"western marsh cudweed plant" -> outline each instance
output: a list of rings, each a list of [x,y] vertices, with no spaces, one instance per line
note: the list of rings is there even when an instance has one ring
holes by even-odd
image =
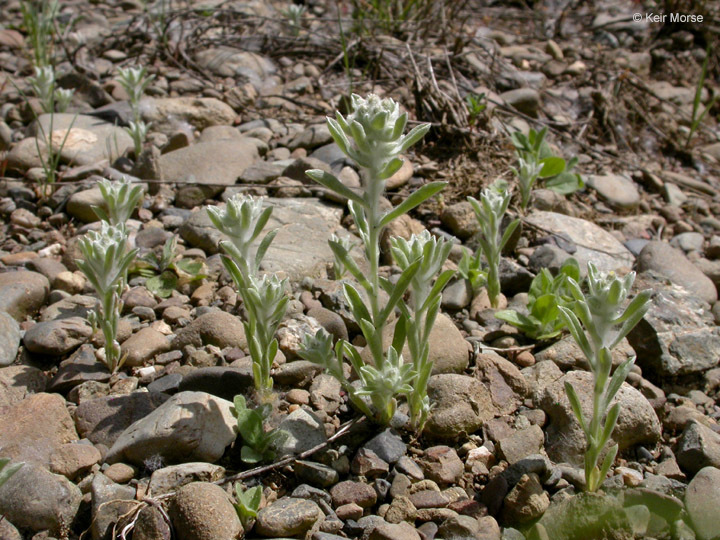
[[[253,364],[253,371],[255,388],[261,400],[268,399],[272,394],[273,381],[270,375],[271,367],[278,350],[278,343],[274,336],[287,308],[288,299],[285,293],[287,279],[280,280],[276,276],[257,278],[259,266],[277,231],[273,230],[266,234],[253,253],[253,242],[258,238],[269,219],[273,208],[262,209],[263,198],[256,199],[238,194],[228,200],[225,208],[211,207],[207,209],[208,215],[214,226],[221,232],[228,236],[229,240],[219,243],[226,254],[222,259],[224,265],[234,280],[244,304],[247,315],[247,321],[243,322]]]
[[[51,50],[53,42],[53,36],[55,32],[55,20],[57,16],[59,5],[57,0],[41,1],[24,0],[20,4],[25,29],[28,35],[33,53],[34,65],[37,67],[43,67],[51,65]]]
[[[65,112],[73,96],[73,91],[69,89],[56,88],[56,82],[54,70],[51,66],[34,67],[35,75],[28,80],[35,94],[40,101],[41,106],[44,113]]]
[[[334,350],[327,336],[321,331],[315,337],[306,336],[304,357],[323,366],[342,382],[351,399],[364,414],[384,424],[389,423],[397,407],[397,396],[410,393],[415,376],[412,365],[404,364],[400,354],[406,338],[406,324],[396,324],[393,342],[385,354],[381,332],[421,267],[421,260],[410,261],[395,284],[379,277],[380,234],[383,228],[393,220],[405,214],[440,191],[446,183],[434,182],[423,186],[392,210],[386,212],[380,209],[387,179],[400,169],[402,161],[398,156],[423,137],[429,128],[428,124],[419,125],[403,136],[408,114],[401,114],[397,102],[371,94],[366,99],[354,94],[351,98],[353,112],[346,118],[338,112],[335,119],[328,118],[329,132],[342,151],[361,167],[364,191],[360,194],[349,189],[331,174],[318,170],[307,170],[308,176],[348,200],[348,207],[362,241],[369,271],[362,272],[345,247],[339,241],[330,241],[330,246],[336,257],[367,293],[369,305],[365,303],[357,289],[349,283],[343,283],[344,293],[354,317],[360,327],[372,356],[372,365],[366,365],[354,347],[340,339]],[[352,386],[342,373],[342,359],[347,355],[359,379],[359,387]],[[383,290],[389,295],[386,305],[381,308],[379,298]],[[371,411],[363,399],[368,396],[376,412]]]
[[[588,361],[594,380],[592,417],[588,420],[583,413],[580,401],[572,385],[566,382],[565,389],[573,411],[587,439],[587,445],[584,459],[586,489],[591,492],[597,491],[604,480],[617,454],[618,444],[613,445],[600,464],[601,454],[611,436],[620,412],[620,403],[610,404],[628,375],[636,358],[631,357],[616,368],[615,372],[610,376],[612,365],[611,351],[633,328],[642,318],[649,308],[651,290],[639,292],[625,309],[621,307],[629,293],[635,278],[634,271],[620,279],[613,273],[601,274],[592,263],[588,263],[588,293],[584,294],[576,281],[569,277],[567,281],[574,300],[570,307],[560,306],[559,310],[574,339]]]
[[[474,256],[475,260],[472,266],[479,267],[479,257],[482,252],[487,264],[487,269],[484,274],[488,295],[493,308],[498,307],[498,300],[501,290],[499,276],[499,265],[502,251],[508,242],[519,224],[519,219],[513,220],[501,235],[501,221],[508,207],[511,196],[507,189],[507,184],[503,181],[496,181],[493,185],[483,190],[479,201],[472,197],[468,197],[479,224],[481,234],[479,240],[480,248]]]
[[[141,118],[140,107],[140,102],[147,88],[154,78],[154,75],[148,75],[145,67],[129,67],[119,69],[118,81],[128,94],[133,117],[125,129],[131,137],[134,143],[135,157],[139,156],[142,150],[142,145],[147,135],[149,127]]]
[[[93,205],[92,209],[101,220],[113,225],[125,224],[137,207],[143,195],[144,191],[143,187],[138,184],[133,184],[123,176],[120,180],[112,181],[105,179],[99,180],[98,185],[107,209]]]
[[[85,260],[76,260],[77,265],[94,288],[100,299],[100,309],[91,315],[90,320],[94,327],[100,326],[105,339],[104,360],[109,370],[113,373],[119,369],[124,361],[117,338],[119,320],[122,309],[121,295],[126,283],[127,272],[135,257],[137,250],[127,250],[127,233],[124,224],[111,225],[102,220],[100,230],[89,232],[79,240],[79,248]]]
[[[391,240],[393,258],[402,270],[409,268],[414,261],[421,261],[420,266],[411,281],[409,289],[410,293],[409,306],[400,301],[399,306],[404,315],[397,324],[405,324],[407,332],[407,341],[415,374],[412,389],[407,396],[412,424],[419,430],[425,425],[430,409],[430,403],[427,394],[427,386],[433,365],[429,358],[429,339],[432,328],[440,309],[443,288],[455,273],[451,270],[441,271],[452,247],[451,243],[443,239],[437,240],[427,230],[419,235],[413,235],[409,242],[397,236]]]

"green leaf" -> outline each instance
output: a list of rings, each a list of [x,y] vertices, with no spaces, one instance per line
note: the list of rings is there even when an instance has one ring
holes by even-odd
[[[176,289],[178,281],[176,274],[170,271],[166,271],[159,275],[146,280],[146,286],[151,292],[162,298],[168,298],[175,289]]]
[[[513,310],[501,310],[494,313],[497,319],[505,321],[519,329],[528,336],[533,337],[537,331],[539,326],[537,322],[524,315]]]
[[[566,381],[564,385],[567,396],[572,409],[575,416],[580,424],[581,427],[586,434],[588,433],[587,425],[583,414],[581,405],[578,397],[572,385],[567,381]]]
[[[424,135],[428,132],[430,128],[430,124],[420,124],[411,130],[408,134],[404,136],[400,145],[399,153],[403,153],[417,142],[424,137]]]
[[[598,476],[597,481],[598,487],[607,476],[609,470],[615,459],[617,455],[618,449],[618,445],[616,444],[611,447],[606,455],[600,468],[598,472]]]
[[[194,261],[191,259],[182,259],[174,263],[179,270],[188,274],[193,277],[198,276],[203,267],[203,263],[199,261]]]
[[[516,219],[509,224],[503,234],[500,242],[498,247],[502,251],[514,233],[516,229],[520,224],[520,220]]]
[[[599,444],[601,448],[605,445],[610,438],[617,422],[618,417],[620,412],[620,403],[615,403],[610,409],[608,413],[606,418],[605,423]]]
[[[374,321],[378,326],[382,326],[395,308],[397,304],[402,298],[404,294],[418,270],[422,261],[421,259],[418,259],[405,269],[394,286],[386,305],[381,311],[379,315],[378,321]]]
[[[432,182],[423,186],[411,194],[407,199],[383,216],[380,222],[380,227],[384,227],[395,219],[407,213],[433,196],[443,189],[447,184],[447,182]]]
[[[241,451],[241,460],[246,463],[251,464],[260,463],[263,459],[263,455],[259,453],[251,447],[247,446],[242,446]]]
[[[403,314],[398,320],[395,326],[393,336],[393,340],[391,346],[397,351],[402,351],[405,343],[407,334],[408,326],[408,322],[407,318]]]
[[[424,305],[419,308],[420,311],[424,311],[433,298],[441,294],[443,290],[449,281],[456,273],[452,270],[446,270],[439,275],[435,281],[429,293]]]
[[[6,458],[0,458],[0,487],[11,478],[18,470],[24,466],[24,462],[14,463],[10,464],[10,459]]]
[[[356,321],[365,320],[370,321],[372,318],[359,293],[355,287],[349,283],[343,283],[343,292],[350,306],[351,311]]]
[[[237,420],[238,430],[244,442],[245,442],[251,446],[254,446],[261,441],[264,434],[262,423],[262,417],[255,411],[250,409],[246,409],[243,411],[238,411]]]
[[[390,178],[393,175],[401,168],[403,164],[403,160],[398,158],[394,158],[394,159],[390,161],[383,171],[380,172],[378,179],[383,180]]]
[[[566,195],[571,194],[583,188],[585,185],[580,175],[576,173],[571,173],[567,171],[559,174],[545,183],[546,187],[560,194]]]
[[[364,207],[367,205],[361,196],[350,189],[334,176],[324,171],[317,169],[312,169],[307,171],[306,170],[306,175],[320,184],[346,199],[351,200]]]
[[[256,268],[258,268],[260,264],[264,258],[268,248],[271,244],[279,230],[275,229],[268,232],[260,243],[256,252],[255,261]]]
[[[369,290],[371,287],[366,275],[361,270],[350,254],[340,242],[328,241],[328,243],[335,256],[345,267],[353,277],[355,277],[364,289]]]
[[[553,156],[551,157],[547,157],[541,160],[542,168],[539,176],[542,178],[547,178],[561,174],[566,168],[566,163],[564,159],[560,157]]]
[[[635,361],[635,357],[631,357],[617,367],[611,378],[607,388],[604,393],[602,405],[604,410],[607,408],[625,381]]]

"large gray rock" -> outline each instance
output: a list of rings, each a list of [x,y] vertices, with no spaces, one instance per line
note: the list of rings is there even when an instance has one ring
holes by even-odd
[[[26,332],[23,341],[27,350],[33,353],[51,356],[62,356],[72,351],[88,340],[93,333],[91,325],[84,319],[77,317],[73,317],[37,323]]]
[[[71,317],[76,317],[87,318],[90,313],[94,312],[100,301],[95,296],[81,295],[74,295],[62,299],[48,306],[42,313],[39,320],[42,322]]]
[[[483,423],[491,419],[495,414],[491,396],[486,386],[475,378],[459,374],[440,374],[429,377],[428,392],[431,402],[435,404],[424,430],[426,435],[445,440],[454,440],[465,434],[469,435],[479,430]]]
[[[529,394],[529,388],[525,379],[517,367],[509,361],[495,353],[477,354],[476,361],[476,376],[490,391],[495,413],[499,415],[512,414]]]
[[[67,213],[71,216],[85,223],[92,223],[100,220],[93,208],[93,206],[103,207],[104,201],[101,191],[97,186],[92,188],[79,191],[72,194],[68,200],[66,207]]]
[[[631,209],[637,207],[640,201],[640,196],[638,190],[633,181],[625,176],[617,174],[610,174],[606,175],[590,175],[587,179],[587,184],[597,191],[602,198],[612,205],[624,209]]]
[[[546,437],[545,447],[549,457],[556,462],[566,462],[577,465],[582,464],[586,443],[585,436],[572,411],[564,386],[566,382],[571,383],[579,398],[585,418],[591,418],[593,399],[593,374],[582,371],[572,371],[546,387],[539,404],[549,417],[549,425],[545,427]],[[610,439],[617,443],[620,451],[638,444],[651,444],[657,442],[661,435],[661,425],[653,408],[646,398],[637,390],[624,382],[612,402],[620,402],[620,412],[616,426]]]
[[[93,540],[113,540],[113,526],[125,515],[134,509],[136,505],[134,501],[135,495],[135,490],[132,486],[121,485],[114,482],[101,473],[96,473],[91,484],[92,508],[92,518],[91,531]]]
[[[0,311],[0,367],[9,365],[13,363],[17,355],[21,337],[20,328],[17,321],[6,312]]]
[[[214,462],[222,456],[226,448],[236,437],[236,420],[232,413],[232,403],[206,393],[198,392],[182,392],[175,395],[147,416],[128,427],[119,437],[107,454],[106,461],[110,463],[124,461],[140,465],[148,458],[158,456],[166,463],[179,463],[191,461],[203,461]]]
[[[577,260],[583,272],[588,262],[592,262],[602,271],[618,270],[622,268],[632,268],[634,261],[634,257],[620,241],[611,234],[593,223],[588,221],[552,212],[534,211],[526,219],[530,224],[538,226],[544,230],[569,238],[577,250],[570,254]]]
[[[288,435],[278,443],[275,449],[279,456],[284,456],[292,454],[297,454],[324,443],[327,439],[323,423],[315,414],[300,407],[285,417],[278,427],[278,429],[285,431]]]
[[[234,540],[239,537],[243,529],[237,514],[229,497],[221,487],[207,482],[193,482],[179,489],[169,508],[169,515],[174,526],[179,540]]]
[[[63,476],[53,474],[42,467],[31,463],[27,463],[4,484],[0,487],[0,515],[3,515],[18,528],[36,532],[47,530],[54,535],[60,535],[68,530],[78,510],[82,497],[80,489]]]
[[[718,516],[720,512],[720,469],[708,466],[700,470],[687,487],[685,494],[685,505],[698,540],[710,540],[717,538],[718,528]]]
[[[703,300],[712,304],[718,299],[717,290],[711,279],[709,278],[686,258],[683,252],[662,241],[650,241],[642,250],[638,258],[638,272],[652,270],[665,277],[674,283],[683,287]]]
[[[49,293],[50,285],[48,279],[40,273],[27,271],[0,272],[0,312],[6,312],[18,321],[22,321],[28,316],[34,315],[44,304]]]
[[[273,214],[263,232],[278,229],[277,235],[268,250],[261,268],[269,273],[284,272],[291,280],[300,281],[304,276],[321,277],[326,274],[326,266],[335,259],[327,242],[331,234],[336,233],[340,236],[342,209],[325,204],[313,198],[297,199],[288,199],[268,198],[264,204],[273,206]],[[180,234],[190,245],[201,248],[209,253],[218,253],[218,243],[225,238],[211,223],[204,208],[192,214],[189,220],[180,228]]]
[[[629,334],[627,339],[637,354],[637,362],[646,374],[657,378],[690,374],[703,372],[716,366],[720,357],[720,329],[715,324],[709,305],[680,286],[664,284],[653,272],[645,272],[637,276],[635,287],[639,290],[650,288],[656,291],[646,315]]]

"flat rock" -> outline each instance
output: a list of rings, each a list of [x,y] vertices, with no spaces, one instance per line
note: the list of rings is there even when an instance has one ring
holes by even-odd
[[[71,216],[85,223],[91,223],[99,221],[99,218],[93,209],[93,206],[103,207],[104,201],[101,191],[97,186],[92,188],[78,191],[72,194],[68,200],[66,207],[67,213]]]
[[[28,271],[0,272],[0,312],[6,312],[21,323],[27,317],[33,315],[44,305],[50,290],[50,285],[48,279],[40,273]]]
[[[540,104],[540,96],[538,92],[531,88],[518,88],[500,94],[500,98],[510,106],[527,115],[533,117],[537,117]]]
[[[166,395],[152,392],[135,392],[127,395],[99,397],[81,402],[75,412],[75,422],[79,434],[96,444],[103,444],[109,448],[127,428],[135,422],[147,416],[170,397]]]
[[[12,364],[16,358],[20,343],[21,337],[20,328],[17,321],[6,312],[0,311],[0,367]]]
[[[479,430],[483,423],[491,419],[495,414],[490,393],[486,386],[475,378],[459,374],[439,374],[430,377],[428,385],[428,394],[431,401],[435,406],[432,410],[424,430],[425,434],[432,437],[449,440],[454,440],[465,434],[469,435]]]
[[[288,435],[280,443],[275,449],[280,457],[292,454],[297,454],[310,449],[322,443],[326,442],[327,438],[323,424],[319,418],[313,413],[302,408],[299,408],[286,416],[278,426],[278,429],[286,431]]]
[[[170,341],[168,337],[151,327],[147,327],[142,329],[123,342],[121,347],[122,353],[127,355],[125,365],[129,367],[135,367],[142,366],[151,360],[157,355],[166,352],[170,349]]]
[[[526,381],[516,366],[497,354],[477,354],[476,363],[477,368],[476,377],[489,389],[496,414],[512,414],[529,394],[529,389]]]
[[[248,390],[254,388],[254,380],[251,370],[235,367],[214,366],[195,369],[184,376],[179,385],[179,391],[198,391],[205,392],[229,401],[233,400],[234,396],[241,394],[247,394]]]
[[[30,395],[17,404],[0,410],[0,448],[2,448],[2,456],[18,461],[37,464],[45,467],[49,465],[50,457],[61,445],[78,440],[78,436],[72,419],[65,405],[65,400],[57,394],[39,393]]]
[[[267,252],[261,268],[269,273],[282,272],[295,282],[305,277],[323,277],[326,273],[327,265],[335,260],[327,242],[331,235],[342,229],[340,222],[342,210],[338,207],[325,204],[314,198],[296,199],[269,198],[264,202],[273,206],[273,213],[262,234],[274,229],[278,229],[278,233]],[[218,242],[225,237],[211,224],[204,207],[193,214],[180,229],[181,236],[191,245],[202,249],[209,253],[218,253]]]
[[[96,117],[80,114],[76,115],[68,113],[55,113],[54,115],[44,114],[39,116],[38,121],[31,126],[30,131],[33,135],[43,138],[42,133],[48,134],[52,133],[53,144],[57,149],[65,138],[65,143],[60,153],[63,162],[82,166],[94,164],[107,159],[113,160],[133,147],[133,142],[126,130]],[[110,148],[112,156],[107,155]]]
[[[611,234],[593,223],[588,221],[552,212],[540,211],[534,211],[525,218],[531,223],[554,233],[569,237],[576,247],[576,251],[570,254],[578,261],[581,269],[585,269],[588,262],[593,262],[602,271],[616,271],[622,268],[631,268],[634,262],[634,258],[621,242]]]
[[[225,474],[225,469],[220,466],[212,464],[199,462],[167,466],[157,470],[152,473],[148,490],[154,496],[156,496],[174,491],[183,486],[193,482],[215,482],[223,478]]]
[[[241,76],[249,80],[257,90],[261,89],[263,80],[277,72],[277,68],[270,58],[251,52],[227,46],[205,48],[194,56],[201,66],[222,77],[233,77]]]
[[[94,465],[100,462],[102,457],[100,451],[94,446],[90,444],[69,443],[61,446],[54,451],[50,459],[50,468],[51,472],[62,475],[71,480],[75,479],[80,474],[86,472]]]
[[[258,534],[269,537],[291,537],[303,534],[309,530],[317,520],[324,515],[316,503],[310,500],[289,497],[278,500],[261,510],[258,514],[255,529]]]
[[[94,348],[89,345],[83,345],[69,358],[61,363],[56,374],[50,382],[47,389],[53,392],[66,392],[78,385],[88,381],[105,382],[110,380],[111,374],[106,365],[97,359]]]
[[[549,416],[549,424],[545,427],[546,439],[545,448],[550,458],[556,462],[566,462],[577,465],[582,464],[586,443],[585,436],[573,413],[564,388],[565,381],[572,384],[579,398],[585,418],[590,418],[592,414],[593,379],[592,373],[582,371],[571,371],[546,387],[539,405]],[[610,439],[617,443],[620,451],[638,444],[652,444],[659,440],[661,433],[661,425],[653,408],[641,392],[624,382],[612,402],[620,402],[620,412],[616,426]]]
[[[711,304],[718,300],[717,290],[711,279],[687,259],[682,251],[676,249],[664,242],[658,241],[651,241],[643,249],[638,258],[638,271],[652,270],[662,275],[674,283],[683,287],[703,300]]]
[[[239,537],[243,529],[234,507],[227,493],[219,486],[205,482],[193,482],[180,488],[170,505],[169,514],[179,540],[234,540]]]
[[[92,328],[85,318],[74,317],[43,322],[39,322],[26,331],[23,342],[27,350],[33,353],[51,356],[62,356],[74,350],[89,339],[93,333]]]
[[[40,317],[41,322],[73,317],[78,317],[86,319],[90,313],[94,312],[96,307],[100,303],[96,297],[87,295],[73,295],[55,302],[47,307],[42,313]]]
[[[205,345],[213,345],[222,349],[228,347],[247,348],[247,342],[243,325],[239,318],[223,311],[213,311],[202,315],[193,321],[187,326],[179,330],[173,339],[171,345],[172,350],[180,350],[188,345],[199,348]]]
[[[152,123],[154,129],[170,135],[178,129],[188,125],[201,131],[210,126],[221,125],[231,125],[236,117],[235,113],[230,106],[215,98],[205,97],[172,97],[166,98],[143,99],[141,103],[141,113],[144,121]]]
[[[31,463],[27,463],[4,484],[0,487],[0,513],[16,526],[22,529],[28,529],[34,532],[48,530],[51,534],[59,536],[67,531],[74,519],[81,502],[82,494],[79,488],[63,476],[48,472],[45,468]]]
[[[637,354],[637,363],[652,380],[668,376],[676,376],[703,372],[716,366],[720,357],[720,329],[715,324],[707,303],[680,286],[664,283],[661,277],[651,272],[644,272],[636,278],[635,287],[640,290],[651,287],[655,292],[648,312],[629,334],[627,339]]]
[[[24,400],[28,395],[44,392],[47,384],[47,377],[44,372],[34,367],[23,365],[15,365],[6,367],[0,368],[0,410],[6,407],[14,405]]]
[[[720,434],[694,420],[688,423],[680,439],[676,454],[678,463],[682,468],[691,473],[695,473],[705,467],[712,466],[710,467],[720,468]]]
[[[689,515],[695,532],[699,540],[711,540],[717,537],[718,527],[717,519],[720,512],[720,469],[713,467],[705,467],[699,471],[687,487],[685,494],[685,507]]]
[[[591,175],[587,177],[587,184],[597,191],[600,196],[611,205],[624,209],[633,209],[640,203],[640,196],[637,188],[632,180],[623,175],[615,174],[609,174],[607,175]]]
[[[235,440],[237,422],[231,411],[233,403],[202,392],[182,392],[173,396],[147,416],[128,427],[113,444],[105,458],[108,463],[123,461],[140,465],[150,456],[159,456],[167,463],[180,463],[190,461],[203,461],[214,462],[220,458],[229,444]]]

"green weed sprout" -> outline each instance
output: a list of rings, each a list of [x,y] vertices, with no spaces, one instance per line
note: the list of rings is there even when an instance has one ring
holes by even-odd
[[[575,279],[566,278],[574,301],[569,307],[559,306],[561,316],[587,360],[594,377],[593,410],[591,419],[585,418],[577,395],[572,385],[566,382],[565,389],[573,411],[587,439],[587,445],[584,460],[586,488],[589,492],[595,492],[603,482],[617,454],[618,446],[613,444],[600,464],[601,453],[609,440],[616,424],[620,409],[620,403],[610,404],[626,378],[636,358],[630,358],[617,367],[614,373],[610,376],[612,365],[611,351],[633,328],[642,318],[649,308],[651,290],[639,292],[625,309],[620,308],[629,294],[636,275],[633,271],[621,279],[613,273],[601,274],[592,263],[588,263],[588,293],[584,294]]]
[[[102,221],[100,231],[90,231],[80,239],[78,245],[84,259],[75,261],[100,298],[100,310],[91,314],[90,321],[94,327],[100,326],[105,339],[104,355],[107,367],[113,373],[121,367],[124,360],[121,356],[120,346],[117,341],[118,325],[122,308],[121,294],[125,286],[128,270],[138,250],[127,250],[127,234],[124,224],[112,225]]]
[[[120,180],[112,181],[105,179],[99,180],[98,185],[103,199],[107,208],[93,206],[92,208],[95,213],[101,220],[113,225],[125,224],[137,207],[144,194],[143,186],[137,184],[133,184],[123,176]]]
[[[420,235],[413,235],[409,241],[397,236],[391,240],[393,258],[402,270],[409,268],[414,261],[420,261],[420,266],[409,285],[410,297],[408,306],[401,302],[399,306],[404,313],[398,324],[406,324],[407,341],[415,374],[411,389],[407,395],[412,424],[419,430],[425,425],[430,409],[430,403],[427,394],[427,386],[433,365],[429,360],[429,339],[432,328],[440,309],[443,288],[455,273],[451,270],[441,271],[452,247],[451,243],[443,239],[438,240],[427,231],[423,231]]]
[[[259,244],[257,249],[253,254],[253,243],[259,236],[270,217],[273,208],[262,209],[262,198],[255,199],[238,194],[227,201],[225,209],[210,206],[207,210],[209,218],[217,229],[230,238],[219,243],[226,254],[222,260],[224,265],[232,277],[243,300],[248,320],[243,322],[253,363],[254,385],[261,399],[268,398],[272,392],[273,382],[269,372],[278,349],[278,344],[274,335],[286,311],[288,300],[285,294],[287,279],[280,280],[276,276],[257,278],[259,266],[277,231],[273,230],[266,234]]]
[[[7,482],[24,464],[23,462],[14,463],[10,464],[11,459],[5,458],[0,458],[0,486]]]
[[[140,102],[147,88],[154,78],[154,75],[148,75],[145,67],[130,67],[118,69],[118,81],[128,94],[133,117],[125,129],[133,140],[135,156],[139,156],[142,150],[142,145],[146,138],[149,127],[141,118],[140,106]]]
[[[24,0],[20,3],[24,26],[29,38],[31,47],[33,51],[34,67],[43,67],[51,65],[51,49],[53,42],[53,36],[55,32],[55,20],[57,16],[59,5],[57,0],[42,1]]]
[[[518,328],[526,335],[532,339],[540,341],[552,339],[558,336],[565,327],[564,321],[560,317],[559,307],[569,305],[573,298],[568,287],[568,279],[571,278],[577,282],[580,282],[580,271],[577,261],[573,258],[569,258],[562,265],[557,275],[553,276],[547,268],[543,268],[532,281],[528,295],[528,316],[513,310],[502,310],[495,313],[495,317],[508,323]]]
[[[470,126],[474,126],[482,113],[488,106],[484,102],[486,98],[486,93],[477,94],[471,93],[466,96],[465,100],[468,111],[468,119]]]
[[[291,3],[288,7],[281,11],[282,15],[287,19],[293,36],[298,36],[302,25],[302,18],[306,10],[305,6]]]
[[[247,533],[249,523],[256,518],[262,499],[262,487],[258,485],[246,490],[242,490],[242,486],[239,482],[235,484],[235,492],[237,503],[234,505],[238,516],[244,529]]]
[[[381,207],[386,181],[403,165],[399,155],[422,138],[429,128],[428,123],[417,126],[403,136],[408,114],[400,112],[399,105],[391,99],[382,99],[372,94],[365,98],[353,94],[351,98],[352,113],[346,118],[340,113],[327,121],[331,135],[342,151],[360,166],[363,180],[363,192],[359,194],[343,185],[335,176],[320,170],[310,170],[306,172],[309,177],[348,200],[348,207],[362,241],[369,270],[363,273],[341,242],[331,240],[329,244],[335,256],[366,292],[369,300],[368,306],[356,288],[347,282],[343,284],[344,293],[354,317],[360,327],[372,356],[372,369],[368,369],[352,347],[339,342],[334,355],[330,354],[333,348],[325,346],[322,334],[306,342],[313,352],[310,356],[321,365],[338,364],[329,372],[340,374],[343,355],[347,354],[360,380],[360,390],[349,395],[357,405],[358,397],[370,396],[377,413],[369,416],[384,424],[389,423],[395,411],[396,403],[395,395],[404,393],[415,375],[409,369],[400,370],[398,362],[405,339],[404,324],[397,324],[393,341],[386,354],[383,349],[382,332],[390,316],[402,301],[402,297],[420,268],[421,260],[413,261],[404,269],[395,285],[378,275],[380,250],[379,243],[381,230],[394,219],[407,213],[440,191],[446,184],[442,182],[434,182],[421,187],[395,208],[385,212]],[[383,290],[389,297],[385,306],[381,308],[379,298]],[[317,352],[329,353],[326,358],[318,358]],[[368,407],[360,407],[368,415]]]
[[[487,264],[486,277],[486,287],[491,304],[494,309],[498,306],[498,300],[501,290],[499,276],[499,266],[502,251],[512,236],[519,223],[519,219],[512,220],[501,236],[501,221],[508,207],[511,196],[507,189],[507,183],[503,181],[496,181],[495,183],[481,192],[480,201],[472,197],[468,197],[480,227],[479,250],[484,256]]]
[[[266,432],[263,425],[272,408],[271,404],[265,404],[253,409],[248,408],[244,396],[238,394],[234,399],[234,407],[233,412],[237,419],[238,430],[242,439],[241,460],[249,464],[253,464],[263,461],[272,460],[275,456],[274,447],[279,444],[288,436],[287,432],[276,428]]]
[[[518,162],[518,168],[511,168],[517,177],[521,198],[521,207],[523,211],[527,209],[533,188],[538,179],[547,179],[546,186],[550,189],[562,194],[570,194],[582,188],[584,184],[580,175],[571,172],[579,160],[575,157],[571,158],[567,163],[562,157],[554,156],[545,138],[547,131],[547,126],[539,131],[531,128],[527,136],[518,130],[512,133],[511,138],[516,151]]]
[[[124,129],[130,136],[133,142],[134,151],[136,157],[139,156],[142,151],[142,146],[147,136],[147,134],[150,126],[141,120],[136,121],[129,121],[128,126]]]
[[[695,95],[694,96],[692,113],[689,133],[685,143],[685,148],[689,147],[692,138],[707,114],[713,107],[719,95],[713,93],[711,100],[701,113],[700,108],[703,89],[708,70],[709,62],[712,50],[711,42],[708,42],[704,61],[701,70],[700,76],[697,82]]]
[[[195,261],[188,258],[180,258],[176,252],[177,239],[174,235],[166,240],[162,250],[159,254],[153,250],[138,258],[129,273],[136,273],[146,278],[145,287],[160,298],[168,298],[173,291],[177,289],[179,283],[187,283],[199,280],[207,277],[203,272],[204,264],[200,261]]]

